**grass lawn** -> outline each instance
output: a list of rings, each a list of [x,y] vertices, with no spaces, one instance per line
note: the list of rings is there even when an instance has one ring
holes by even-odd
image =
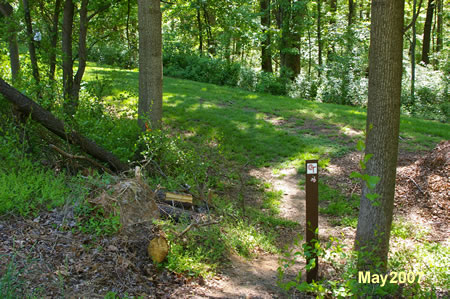
[[[304,159],[313,158],[325,159],[338,156],[355,149],[355,141],[363,137],[366,113],[362,108],[320,103],[266,94],[251,93],[240,89],[165,77],[164,82],[164,124],[184,134],[185,139],[208,138],[218,141],[222,146],[226,158],[243,164],[247,162],[256,167],[266,166],[279,167],[291,163],[299,167]],[[98,79],[102,82],[109,82],[111,88],[104,88],[103,95],[108,103],[113,104],[124,109],[131,109],[136,116],[138,88],[138,72],[91,65],[87,69],[86,80],[92,84]],[[442,123],[401,116],[400,145],[403,150],[413,151],[430,149],[441,140],[450,138],[450,125]]]

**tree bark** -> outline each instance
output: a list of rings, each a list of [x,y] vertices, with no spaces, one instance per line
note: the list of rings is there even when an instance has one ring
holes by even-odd
[[[96,13],[89,17],[87,16],[89,0],[82,0],[79,13],[80,19],[79,24],[78,55],[78,68],[75,77],[73,75],[73,67],[72,40],[74,16],[75,7],[72,0],[66,0],[64,6],[62,38],[63,62],[63,78],[64,100],[64,110],[66,114],[70,116],[76,113],[79,103],[79,93],[81,86],[81,82],[85,71],[87,60],[87,47],[86,42],[88,25],[89,19],[93,17]]]
[[[281,67],[288,71],[289,79],[294,79],[300,72],[300,35],[296,33],[292,32],[293,28],[292,4],[291,0],[283,0],[280,4],[280,20],[282,35],[281,33],[280,53],[280,57]]]
[[[413,0],[413,12],[412,29],[412,33],[411,54],[411,107],[414,107],[415,99],[415,68],[416,60],[415,62],[416,44],[416,21],[418,13],[418,10],[416,13],[416,0]]]
[[[207,37],[208,52],[212,55],[214,55],[216,52],[215,46],[215,42],[213,38],[210,21],[210,18],[206,5],[202,5],[203,13],[204,18],[206,27]]]
[[[39,83],[40,81],[39,69],[38,66],[35,46],[33,32],[32,23],[29,5],[28,0],[22,0],[24,11],[25,21],[28,41],[28,45],[33,76],[36,82]]]
[[[162,96],[163,78],[162,55],[162,39],[161,24],[162,18],[159,0],[138,0],[139,39],[139,84],[138,123],[142,130],[147,130],[146,126],[156,129],[161,128],[162,114]]]
[[[443,0],[437,0],[437,32],[436,51],[438,52],[442,50],[443,48]]]
[[[200,55],[203,55],[203,32],[201,16],[201,1],[198,1],[197,5],[197,19],[199,34],[198,32],[199,42],[199,51]]]
[[[9,101],[14,104],[19,111],[26,115],[30,115],[32,119],[36,121],[61,138],[79,146],[85,152],[91,155],[98,160],[108,163],[111,167],[117,171],[124,171],[128,169],[128,165],[120,161],[116,156],[97,145],[96,143],[76,132],[66,128],[64,123],[52,114],[8,84],[0,77],[0,93]]]
[[[434,0],[429,0],[428,3],[426,18],[424,27],[423,42],[422,53],[422,57],[421,62],[422,60],[425,64],[429,64],[429,54],[430,48],[431,34],[432,22],[434,9],[435,3],[434,5]]]
[[[73,21],[74,15],[74,5],[72,0],[65,0],[64,7],[63,16],[62,39],[62,57],[63,79],[63,89],[65,104],[65,112],[71,115],[71,110],[68,106],[71,101],[70,99],[73,82],[73,65],[72,42]]]
[[[404,12],[404,0],[373,0],[369,55],[369,80],[368,103],[366,130],[366,145],[365,154],[374,154],[366,165],[365,173],[371,176],[378,176],[380,180],[374,189],[370,191],[365,181],[363,185],[355,244],[355,249],[361,253],[358,262],[359,271],[367,269],[385,271],[386,266],[392,220],[398,148],[402,67],[403,26]],[[377,193],[379,205],[375,204],[367,197],[369,193]],[[376,262],[382,262],[378,268]]]
[[[79,29],[78,62],[78,67],[77,72],[74,78],[70,97],[73,101],[73,105],[77,108],[79,104],[79,93],[81,86],[81,82],[85,71],[87,60],[87,47],[86,42],[88,26],[88,8],[89,0],[82,0],[79,14],[80,16]]]
[[[263,33],[263,40],[261,46],[261,66],[263,71],[268,72],[273,72],[272,61],[272,55],[270,47],[271,45],[271,38],[269,30],[270,26],[270,0],[260,0],[261,25]]]
[[[61,0],[56,0],[53,14],[52,19],[51,40],[51,49],[48,50],[50,51],[49,58],[49,79],[53,81],[55,80],[56,62],[56,52],[58,40],[58,34],[59,18],[61,7]]]
[[[10,58],[10,65],[12,76],[13,82],[17,80],[20,72],[19,49],[17,39],[17,30],[15,22],[13,20],[13,8],[10,4],[6,3],[0,3],[0,9],[1,15],[9,20],[8,33],[8,43]]]
[[[317,5],[317,15],[318,13],[317,20],[317,31],[318,51],[318,74],[319,78],[321,76],[322,58],[322,47],[321,28],[321,0],[318,0]]]
[[[353,0],[349,0],[348,5],[349,12],[348,13],[348,26],[351,26],[353,24],[355,11],[355,4]]]

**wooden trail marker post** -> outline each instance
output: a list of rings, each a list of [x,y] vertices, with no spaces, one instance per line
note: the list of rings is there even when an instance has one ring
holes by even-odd
[[[318,240],[318,160],[306,160],[306,184],[305,188],[306,194],[306,243],[310,248],[314,249],[315,244]],[[314,280],[317,281],[318,271],[318,257],[316,253],[306,258],[307,265],[313,259],[315,259],[315,267],[306,272],[306,279],[309,284]]]

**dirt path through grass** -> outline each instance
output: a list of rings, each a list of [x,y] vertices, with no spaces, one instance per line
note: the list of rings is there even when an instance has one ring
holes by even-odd
[[[279,255],[261,254],[256,258],[249,261],[237,256],[231,256],[231,265],[225,269],[222,275],[216,280],[208,281],[205,287],[200,288],[196,298],[284,298],[287,296],[277,285],[277,274]],[[282,198],[280,208],[280,217],[297,222],[301,225],[298,231],[288,235],[281,235],[282,243],[292,246],[293,240],[297,234],[304,234],[305,208],[305,193],[298,185],[301,175],[297,174],[297,170],[293,167],[289,167],[281,170],[275,175],[271,168],[267,168],[255,169],[250,172],[250,175],[272,184],[275,191],[282,191]],[[299,259],[295,266],[290,268],[287,276],[293,279],[304,266],[304,261]],[[326,225],[326,220],[320,218],[320,226]]]

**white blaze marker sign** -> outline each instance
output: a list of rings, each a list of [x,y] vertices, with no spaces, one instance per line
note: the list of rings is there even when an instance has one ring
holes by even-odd
[[[317,174],[317,170],[318,168],[317,163],[308,163],[307,166],[307,174]]]

